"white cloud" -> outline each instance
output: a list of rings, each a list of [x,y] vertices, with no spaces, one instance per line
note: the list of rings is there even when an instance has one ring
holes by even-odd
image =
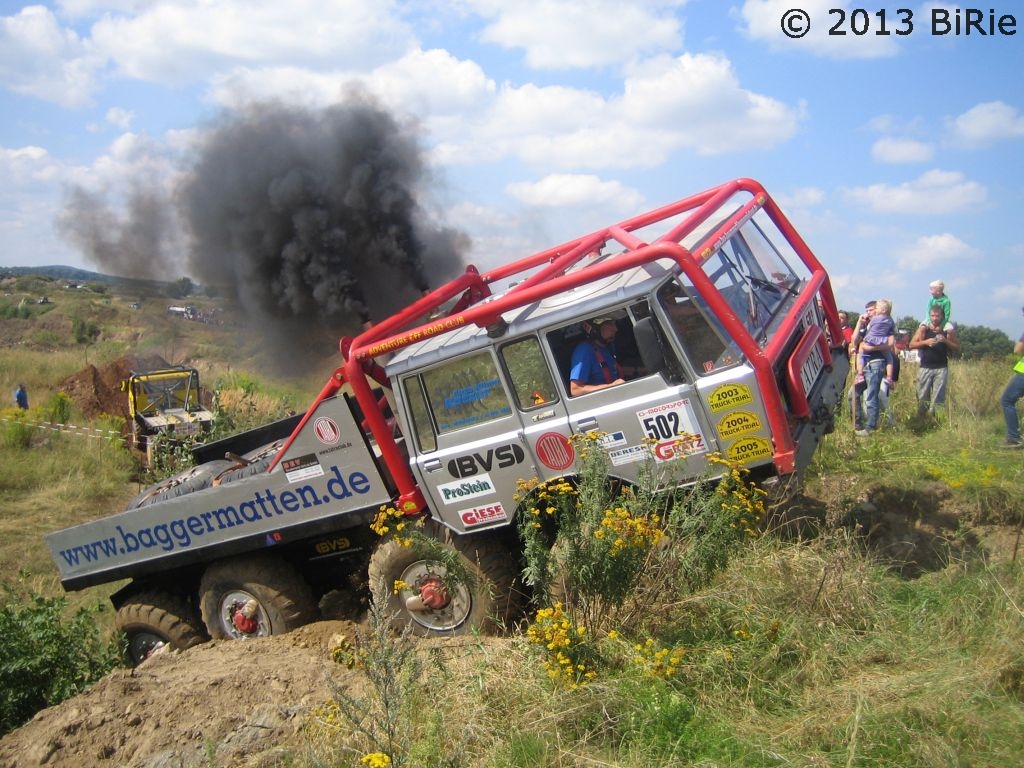
[[[990,302],[993,317],[999,321],[1002,321],[1004,326],[1014,329],[1011,336],[1013,340],[1020,338],[1020,330],[1022,319],[1021,311],[1024,306],[1024,280],[1019,280],[1011,283],[1002,283],[994,288]],[[1024,247],[1018,246],[1015,250],[1019,252],[1019,256],[1024,258]]]
[[[825,194],[823,190],[815,187],[805,187],[795,189],[788,193],[782,193],[773,195],[781,207],[786,208],[799,209],[819,206],[825,201]]]
[[[608,97],[596,92],[560,86],[508,85],[499,88],[493,103],[485,106],[473,125],[461,120],[453,134],[442,139],[437,156],[445,162],[465,163],[516,157],[536,167],[551,170],[591,170],[652,167],[665,162],[674,151],[687,150],[703,155],[754,151],[774,147],[793,137],[804,114],[802,106],[794,107],[740,87],[728,59],[717,55],[686,55],[675,58],[663,57],[635,68],[624,83],[622,93]]]
[[[61,170],[59,165],[44,148],[35,145],[11,149],[0,147],[0,177],[6,182],[2,185],[9,193],[13,187],[49,182],[60,175]]]
[[[625,4],[612,0],[536,0],[532,2],[484,0],[475,4],[475,9],[484,16],[495,19],[481,32],[481,39],[510,49],[523,48],[528,66],[538,69],[583,69],[607,66],[629,61],[641,55],[645,56],[678,50],[682,44],[682,23],[672,13],[687,0],[650,0]]]
[[[61,28],[57,19],[50,10],[40,5],[31,5],[14,15],[0,18],[0,80],[7,89],[67,107],[75,107],[89,103],[96,88],[95,77],[103,61],[93,53],[89,44],[81,40],[75,32]]]
[[[314,0],[297,0],[287,3],[225,1],[214,3],[192,0],[185,2],[147,5],[133,16],[104,14],[92,28],[92,42],[114,61],[125,75],[142,80],[168,84],[183,84],[208,77],[211,72],[238,66],[268,66],[322,67],[363,69],[377,65],[415,46],[411,31],[398,21],[391,4],[385,0],[343,0],[328,7]]]
[[[992,101],[978,104],[952,120],[950,126],[953,139],[970,147],[986,146],[1001,140],[1018,139],[1024,137],[1024,116],[1020,115],[1017,109],[1001,101]]]
[[[118,107],[112,107],[106,111],[105,118],[107,123],[123,130],[128,130],[134,120],[136,115],[133,111]]]
[[[858,4],[839,0],[803,0],[798,4],[790,0],[745,0],[738,14],[744,23],[741,29],[749,38],[765,42],[774,50],[787,53],[804,52],[835,59],[876,58],[893,56],[899,53],[897,30],[907,29],[906,21],[892,9],[887,12],[885,25],[890,35],[874,34],[881,30],[881,18],[874,12],[868,12],[866,17],[861,13],[854,17]],[[810,21],[810,29],[804,37],[792,38],[783,33],[783,16],[795,9],[803,9]],[[834,26],[837,32],[845,31],[845,35],[829,34]],[[855,34],[854,30],[866,30],[866,34]],[[844,12],[844,17],[832,10],[838,9]]]
[[[854,204],[866,207],[876,213],[893,214],[941,215],[963,211],[985,201],[987,194],[985,187],[978,183],[966,179],[962,173],[932,170],[923,174],[916,180],[897,185],[876,184],[865,187],[844,189],[844,193],[847,199]]]
[[[592,175],[562,174],[551,174],[535,182],[524,182],[510,183],[506,188],[510,195],[524,204],[541,207],[592,206],[603,207],[612,206],[621,211],[623,215],[636,211],[643,203],[643,196],[635,190],[626,187],[617,181],[602,181],[599,177]]]
[[[932,159],[934,152],[933,147],[926,143],[908,139],[900,139],[889,137],[880,138],[872,145],[871,154],[874,159],[880,162],[890,164],[909,164],[927,162]]]
[[[896,264],[902,269],[910,271],[920,271],[951,262],[961,265],[965,262],[976,259],[979,255],[979,251],[949,232],[937,235],[922,236],[909,246],[900,249]]]

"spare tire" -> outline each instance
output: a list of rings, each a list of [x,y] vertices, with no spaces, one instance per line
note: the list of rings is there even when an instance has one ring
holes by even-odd
[[[131,510],[169,499],[178,497],[210,487],[215,477],[232,466],[232,462],[224,460],[218,460],[189,468],[145,489],[130,502],[126,509]]]

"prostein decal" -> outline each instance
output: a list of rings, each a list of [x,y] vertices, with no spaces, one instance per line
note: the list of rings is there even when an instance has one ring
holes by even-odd
[[[471,480],[458,481],[437,486],[438,495],[445,504],[460,503],[475,498],[495,494],[495,488],[491,479],[487,473],[475,477]]]

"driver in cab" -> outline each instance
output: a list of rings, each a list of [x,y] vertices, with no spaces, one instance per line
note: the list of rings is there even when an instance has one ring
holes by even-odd
[[[569,376],[570,394],[573,397],[625,383],[622,369],[616,357],[615,340],[618,330],[616,322],[613,317],[599,317],[584,323],[583,328],[587,338],[577,344],[573,351]]]

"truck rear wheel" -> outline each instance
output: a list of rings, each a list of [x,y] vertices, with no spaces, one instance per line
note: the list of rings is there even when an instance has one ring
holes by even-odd
[[[407,627],[417,636],[466,634],[474,629],[492,633],[500,631],[515,614],[521,604],[518,586],[519,569],[508,547],[494,538],[484,535],[454,537],[428,522],[434,529],[433,534],[454,550],[473,578],[473,584],[458,583],[450,588],[446,583],[447,571],[444,565],[417,552],[414,547],[404,547],[394,541],[384,542],[372,555],[369,567],[370,588],[376,604],[385,605],[396,629],[403,630]],[[395,593],[396,582],[400,589]]]
[[[131,666],[137,666],[162,647],[168,645],[177,650],[184,650],[204,642],[209,639],[195,610],[184,598],[161,590],[147,590],[134,595],[118,609],[115,620],[115,629],[125,634],[127,642],[126,655]]]
[[[211,636],[216,639],[242,639],[283,634],[318,618],[317,605],[309,585],[291,565],[274,556],[242,556],[214,563],[205,571],[200,584],[200,608],[203,620]]]

